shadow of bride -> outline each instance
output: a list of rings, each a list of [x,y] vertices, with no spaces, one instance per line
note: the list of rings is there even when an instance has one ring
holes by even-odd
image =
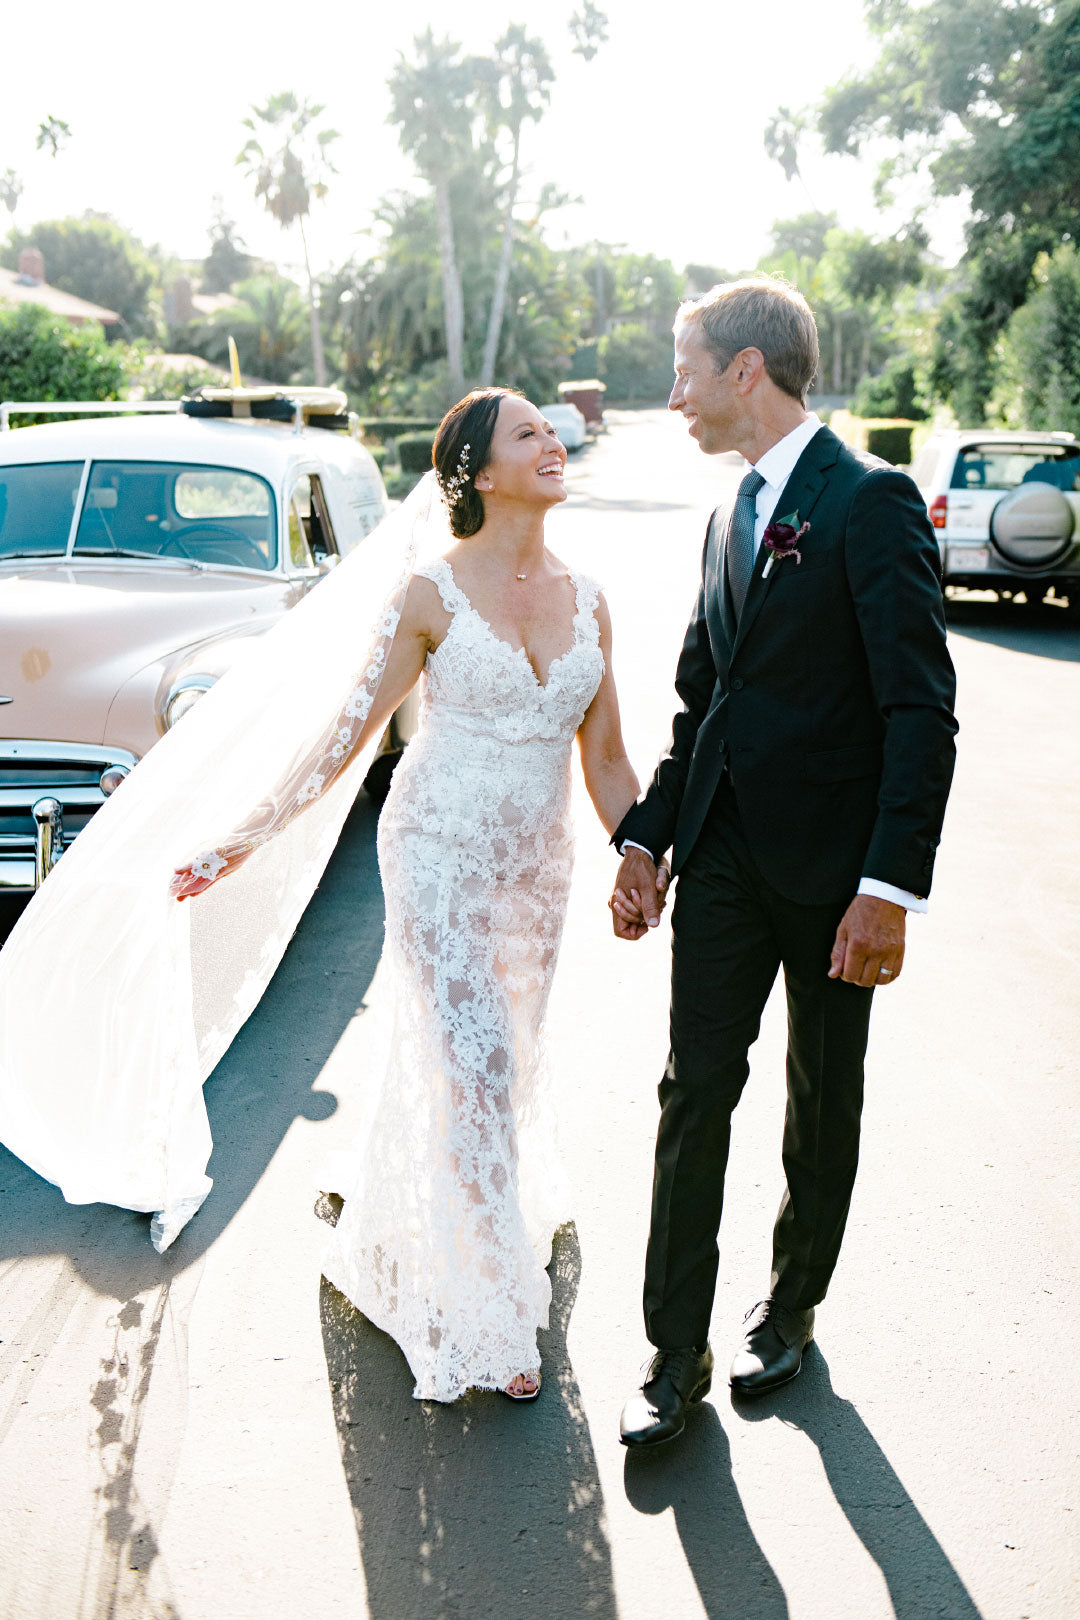
[[[895,1620],[924,1620],[931,1615],[947,1616],[949,1620],[983,1620],[960,1576],[853,1404],[834,1393],[826,1360],[815,1343],[807,1353],[799,1380],[769,1396],[731,1401],[735,1416],[749,1423],[777,1419],[806,1435],[816,1446],[835,1499],[885,1580]]]
[[[616,1607],[601,1488],[581,1397],[567,1351],[566,1333],[580,1278],[581,1260],[576,1231],[571,1223],[556,1235],[552,1265],[553,1296],[550,1331],[539,1338],[545,1385],[537,1403],[517,1406],[496,1393],[473,1392],[452,1405],[412,1400],[412,1376],[398,1347],[323,1280],[320,1299],[324,1344],[343,1466],[355,1516],[372,1620],[441,1620],[448,1615],[499,1616],[501,1620],[534,1620],[538,1613],[616,1620]]]

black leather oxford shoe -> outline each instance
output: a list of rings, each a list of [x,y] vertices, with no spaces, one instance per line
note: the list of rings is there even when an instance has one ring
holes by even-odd
[[[805,1348],[812,1341],[814,1328],[814,1309],[793,1310],[770,1298],[753,1307],[745,1316],[746,1331],[744,1339],[732,1362],[729,1380],[732,1391],[743,1394],[760,1393],[783,1385],[799,1373]]]
[[[701,1401],[710,1389],[714,1363],[712,1350],[707,1344],[702,1351],[693,1347],[658,1351],[650,1363],[646,1379],[641,1389],[625,1403],[620,1420],[620,1439],[624,1445],[632,1447],[655,1445],[673,1439],[683,1431],[688,1407]]]

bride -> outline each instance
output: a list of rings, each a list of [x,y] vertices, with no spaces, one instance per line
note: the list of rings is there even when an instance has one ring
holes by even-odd
[[[470,1388],[494,1389],[527,1401],[540,1392],[536,1331],[547,1325],[552,1237],[565,1215],[543,1081],[542,1026],[562,931],[571,871],[570,744],[577,735],[586,785],[602,823],[611,833],[638,795],[638,783],[623,746],[610,658],[609,614],[596,586],[545,549],[544,518],[563,499],[566,451],[534,405],[507,389],[472,392],[446,413],[432,455],[455,541],[446,555],[416,567],[366,676],[285,789],[271,794],[226,843],[177,870],[171,891],[181,900],[200,894],[236,871],[324,793],[424,674],[420,725],[394,776],[379,822],[378,851],[386,904],[386,963],[393,987],[395,1026],[390,1060],[360,1172],[347,1195],[323,1268],[328,1279],[402,1348],[415,1377],[415,1397],[449,1402]]]

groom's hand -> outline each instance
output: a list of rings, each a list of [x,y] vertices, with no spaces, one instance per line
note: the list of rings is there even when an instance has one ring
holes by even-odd
[[[830,960],[829,976],[866,988],[873,988],[892,984],[899,977],[904,961],[906,913],[904,906],[870,895],[860,894],[852,901],[840,922]]]
[[[666,903],[670,872],[665,864],[657,868],[648,854],[642,849],[632,847],[627,850],[618,870],[614,892],[609,902],[616,937],[629,940],[638,940],[659,923],[661,913]]]

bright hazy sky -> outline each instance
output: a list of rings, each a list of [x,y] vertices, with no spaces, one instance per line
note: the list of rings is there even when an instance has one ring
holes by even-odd
[[[7,1],[1,25],[0,171],[14,167],[26,186],[15,221],[24,229],[39,219],[92,209],[111,214],[141,237],[187,259],[204,256],[214,196],[219,193],[251,251],[294,266],[300,249],[251,198],[249,183],[233,161],[246,136],[240,123],[250,104],[283,87],[326,104],[325,120],[342,132],[334,154],[340,173],[312,219],[311,246],[317,269],[369,250],[364,232],[377,199],[387,190],[420,185],[389,124],[386,80],[399,54],[429,24],[473,51],[484,51],[511,20],[545,39],[558,76],[545,120],[526,131],[524,196],[549,179],[583,202],[549,218],[548,237],[555,246],[598,239],[669,257],[679,269],[690,260],[744,269],[765,250],[772,221],[815,207],[838,212],[842,224],[882,233],[906,214],[876,215],[871,200],[873,161],[804,156],[805,184],[789,183],[762,150],[762,129],[776,106],[804,107],[849,69],[872,59],[859,0],[705,1],[692,9],[634,0],[602,0],[610,21],[610,41],[589,65],[571,53],[567,22],[577,0],[557,0],[543,7],[464,0],[456,7],[425,0],[315,0],[219,0],[216,6],[147,0],[56,0],[44,7]],[[934,249],[950,262],[960,250],[961,210],[952,206],[929,216]],[[33,151],[37,124],[49,113],[68,121],[72,142],[55,162]]]

